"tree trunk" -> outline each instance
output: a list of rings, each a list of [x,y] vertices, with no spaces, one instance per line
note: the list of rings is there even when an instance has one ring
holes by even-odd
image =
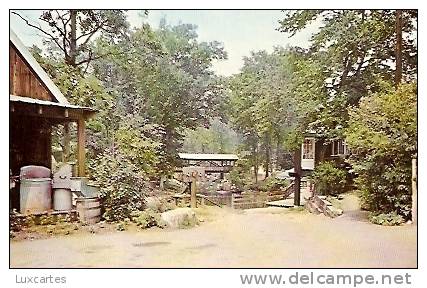
[[[281,142],[279,138],[277,140],[276,154],[275,161],[276,161],[275,166],[276,171],[279,170],[280,166],[279,168],[280,161],[281,147]]]
[[[315,147],[315,152],[318,156],[317,158],[315,154],[315,165],[316,165],[324,161],[325,159],[326,149],[329,147],[326,145],[324,145],[324,140],[322,140],[320,144],[319,146],[318,144],[318,149],[319,149],[318,153],[316,153],[316,149]],[[317,142],[316,140],[314,145],[316,145],[316,141]]]
[[[77,10],[70,10],[70,24],[71,28],[70,35],[70,44],[69,59],[66,59],[67,64],[76,67],[77,47],[77,39],[76,41],[77,35],[76,37],[77,24],[76,20],[77,16]]]
[[[395,80],[395,84],[397,88],[401,82],[402,78],[402,10],[396,10],[396,46],[395,51],[396,63]]]
[[[302,174],[301,161],[301,148],[298,148],[294,153],[294,169],[295,173],[294,188],[294,206],[300,206],[300,194],[301,178]]]
[[[257,146],[257,144],[255,144],[254,147],[253,151],[254,151],[253,155],[254,159],[254,169],[255,183],[258,183],[258,162],[257,149],[258,151]]]
[[[268,145],[266,148],[266,153],[265,157],[266,155],[265,164],[265,179],[269,177],[270,161],[270,153]]]

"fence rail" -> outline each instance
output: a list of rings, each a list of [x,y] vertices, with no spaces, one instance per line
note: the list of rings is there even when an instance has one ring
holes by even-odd
[[[294,188],[294,184],[293,182],[283,190],[274,191],[270,192],[244,192],[239,194],[237,193],[233,193],[231,199],[231,204],[232,208],[237,209],[241,209],[260,208],[267,207],[266,203],[274,201],[284,200],[288,198],[293,192]]]
[[[228,195],[203,195],[203,198],[207,199],[209,201],[221,206],[231,206],[232,202],[232,195],[230,194]],[[206,202],[205,202],[205,204],[210,204]]]
[[[221,206],[230,206],[235,209],[241,209],[260,208],[267,207],[268,202],[283,200],[287,199],[294,191],[294,183],[293,182],[284,189],[275,191],[267,192],[250,192],[234,193],[226,195],[215,195],[197,194],[197,198],[200,203],[203,204]],[[190,194],[183,194],[181,195],[176,195],[174,196],[177,206],[179,202],[187,202],[190,198]]]

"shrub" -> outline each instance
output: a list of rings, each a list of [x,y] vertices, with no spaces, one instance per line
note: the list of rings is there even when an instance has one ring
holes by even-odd
[[[126,231],[128,227],[129,223],[129,221],[121,221],[117,223],[116,228],[117,231]],[[91,233],[95,233],[95,231],[91,231]]]
[[[144,200],[148,190],[146,174],[137,167],[134,163],[124,156],[119,153],[112,154],[108,153],[104,153],[97,159],[93,175],[100,186],[100,196],[104,210],[103,217],[110,222],[116,222],[121,221],[127,218],[131,218],[132,213],[144,210]]]
[[[166,223],[161,219],[160,214],[155,211],[151,209],[147,209],[145,210],[140,212],[134,213],[132,220],[137,224],[137,226],[143,229],[156,226],[162,228],[166,227]]]
[[[263,181],[258,187],[259,190],[264,191],[266,192],[279,190],[280,188],[285,187],[289,185],[289,181],[285,179],[280,179],[273,177],[269,177]]]
[[[361,100],[359,107],[350,110],[349,126],[346,132],[346,141],[352,151],[357,152],[350,156],[350,161],[357,176],[355,182],[357,189],[361,191],[361,198],[363,207],[377,214],[398,214],[408,221],[411,216],[411,159],[417,154],[417,99],[416,84],[401,84],[398,89],[386,88],[381,92],[369,95]]]
[[[345,192],[347,184],[348,173],[345,169],[337,167],[333,162],[327,161],[323,162],[316,166],[311,177],[314,183],[316,188],[316,192],[321,195],[336,195]]]
[[[237,160],[233,168],[228,175],[228,178],[230,181],[237,189],[242,190],[251,182],[250,172],[251,173],[249,160],[245,158],[240,158],[242,159]]]
[[[404,224],[405,220],[400,214],[399,216],[396,212],[392,212],[390,213],[372,214],[369,217],[369,219],[372,223],[380,225],[389,226],[394,226]]]

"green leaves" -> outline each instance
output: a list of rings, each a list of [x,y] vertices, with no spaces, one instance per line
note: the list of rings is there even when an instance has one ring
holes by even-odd
[[[396,39],[395,32],[395,11],[391,10],[323,10],[297,11],[286,12],[278,30],[293,34],[304,29],[312,22],[322,23],[312,38],[310,48],[306,51],[296,53],[293,62],[295,63],[294,92],[299,101],[298,108],[301,126],[306,127],[311,124],[310,128],[326,138],[332,138],[340,136],[341,132],[336,129],[337,125],[346,128],[348,116],[346,107],[357,106],[361,98],[381,89],[379,79],[389,81],[394,78],[395,48]],[[410,10],[403,10],[403,29],[407,34],[403,40],[404,51],[403,53],[404,79],[410,80],[416,77],[417,64],[413,57],[417,56],[417,46],[415,46],[417,14]]]
[[[403,84],[396,90],[388,87],[382,92],[375,93],[361,99],[359,107],[350,109],[349,125],[345,132],[346,142],[350,148],[354,152],[350,159],[353,168],[358,177],[356,181],[358,189],[362,191],[362,198],[368,208],[374,212],[397,213],[406,219],[410,218],[411,200],[411,160],[417,153],[417,135],[416,112],[417,100],[415,83]]]
[[[105,211],[103,215],[107,221],[115,222],[127,219],[132,219],[132,216],[135,212],[144,210],[145,205],[144,199],[149,190],[146,176],[143,172],[128,156],[123,154],[119,149],[114,151],[105,151],[104,155],[99,155],[95,161],[91,165],[93,175],[100,186],[100,195]]]
[[[314,171],[312,175],[312,178],[316,188],[316,192],[322,195],[337,195],[341,193],[345,192],[348,184],[348,173],[345,169],[338,167],[332,162],[323,162],[316,166]]]

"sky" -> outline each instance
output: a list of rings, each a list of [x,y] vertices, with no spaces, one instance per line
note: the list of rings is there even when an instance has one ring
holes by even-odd
[[[308,47],[311,35],[317,31],[320,23],[314,23],[291,38],[288,34],[279,32],[276,30],[279,26],[278,21],[284,17],[284,12],[277,10],[149,10],[148,16],[141,17],[142,13],[138,10],[132,10],[127,12],[129,22],[132,27],[139,27],[143,22],[147,22],[153,27],[158,27],[160,20],[164,17],[168,23],[173,25],[181,23],[188,23],[197,25],[198,29],[199,41],[218,41],[222,43],[228,55],[228,60],[214,61],[213,70],[220,75],[227,76],[238,73],[243,64],[243,56],[249,56],[251,51],[265,50],[271,52],[274,46],[281,46],[286,47],[287,45],[304,47]],[[25,45],[30,46],[36,44],[41,47],[42,40],[40,33],[25,24],[18,16],[11,14],[10,21],[10,26],[24,43]],[[41,11],[33,10],[26,10],[24,11],[19,11],[20,14],[36,22]]]

